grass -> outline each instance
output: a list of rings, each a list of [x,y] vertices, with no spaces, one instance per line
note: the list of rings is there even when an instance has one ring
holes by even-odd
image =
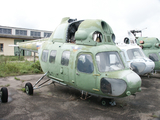
[[[9,87],[11,85],[9,84],[5,85],[1,85],[0,87]]]
[[[0,61],[5,61],[3,62],[12,61],[24,61],[24,56],[20,56],[20,59],[19,56],[8,56],[0,55]]]
[[[158,117],[157,115],[151,115],[151,117],[155,118],[159,118]]]
[[[0,77],[13,76],[20,75],[31,74],[42,73],[42,71],[39,61],[36,61],[35,63],[31,61],[27,61],[27,60],[22,62],[22,61],[18,61],[17,62],[18,58],[17,56],[0,56]],[[15,77],[16,80],[20,80],[20,79]],[[22,60],[25,58],[23,56],[23,59]]]
[[[21,78],[14,77],[16,78],[14,79],[19,81],[20,79]]]

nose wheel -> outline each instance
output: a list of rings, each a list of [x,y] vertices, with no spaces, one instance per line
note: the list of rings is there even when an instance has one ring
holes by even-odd
[[[8,89],[6,87],[2,87],[4,88],[1,88],[0,94],[1,98],[1,101],[4,103],[8,102]]]
[[[102,98],[101,101],[101,105],[104,106],[110,106],[108,105],[115,106],[116,105],[115,101],[112,99]]]

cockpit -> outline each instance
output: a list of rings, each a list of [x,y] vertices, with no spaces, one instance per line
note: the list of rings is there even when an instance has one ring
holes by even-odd
[[[105,52],[101,52],[96,55],[96,60],[98,67],[99,71],[102,72],[113,71],[120,70],[124,69],[124,66],[122,62],[118,53],[119,52],[111,51],[107,52],[109,51]]]
[[[127,50],[127,53],[130,60],[137,59],[144,58],[145,56],[142,51],[142,50],[138,48],[135,48]]]
[[[83,23],[83,20],[82,20],[80,21],[73,21],[75,22],[71,21],[73,23],[70,23],[70,25],[68,27],[66,41],[70,43],[75,43],[76,39],[75,41],[75,34],[78,29],[78,28],[82,21]],[[102,39],[102,33],[98,31],[95,31],[92,36],[93,41],[98,42],[102,42],[103,37]]]
[[[66,41],[70,43],[75,43],[75,32],[77,31],[80,24],[83,20],[79,21],[75,21],[77,22],[69,21],[67,22],[73,22],[71,23],[70,24],[68,27],[67,34]],[[71,20],[70,18],[69,20]]]

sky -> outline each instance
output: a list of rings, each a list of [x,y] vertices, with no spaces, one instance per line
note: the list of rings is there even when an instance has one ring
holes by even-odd
[[[56,27],[60,24],[62,17],[69,17],[74,19],[77,18],[78,20],[87,19],[101,19],[107,22],[111,27],[116,37],[116,41],[122,41],[125,36],[127,35],[127,31],[136,29],[137,30],[142,30],[142,36],[147,37],[156,37],[160,40],[160,0],[24,0],[26,1],[20,0],[2,0],[0,10],[0,25],[4,26],[17,27],[43,30],[54,31]]]

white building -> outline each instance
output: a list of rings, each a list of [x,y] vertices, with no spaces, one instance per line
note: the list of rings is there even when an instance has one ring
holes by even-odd
[[[22,42],[30,40],[40,39],[46,37],[50,37],[50,36],[52,33],[52,31],[48,31],[40,30],[30,29],[14,27],[2,26],[0,24],[0,55],[11,56],[17,55],[18,49],[17,47],[9,47],[9,45],[16,45],[17,42]],[[24,51],[20,54],[23,55],[31,55],[31,53],[27,51]]]

